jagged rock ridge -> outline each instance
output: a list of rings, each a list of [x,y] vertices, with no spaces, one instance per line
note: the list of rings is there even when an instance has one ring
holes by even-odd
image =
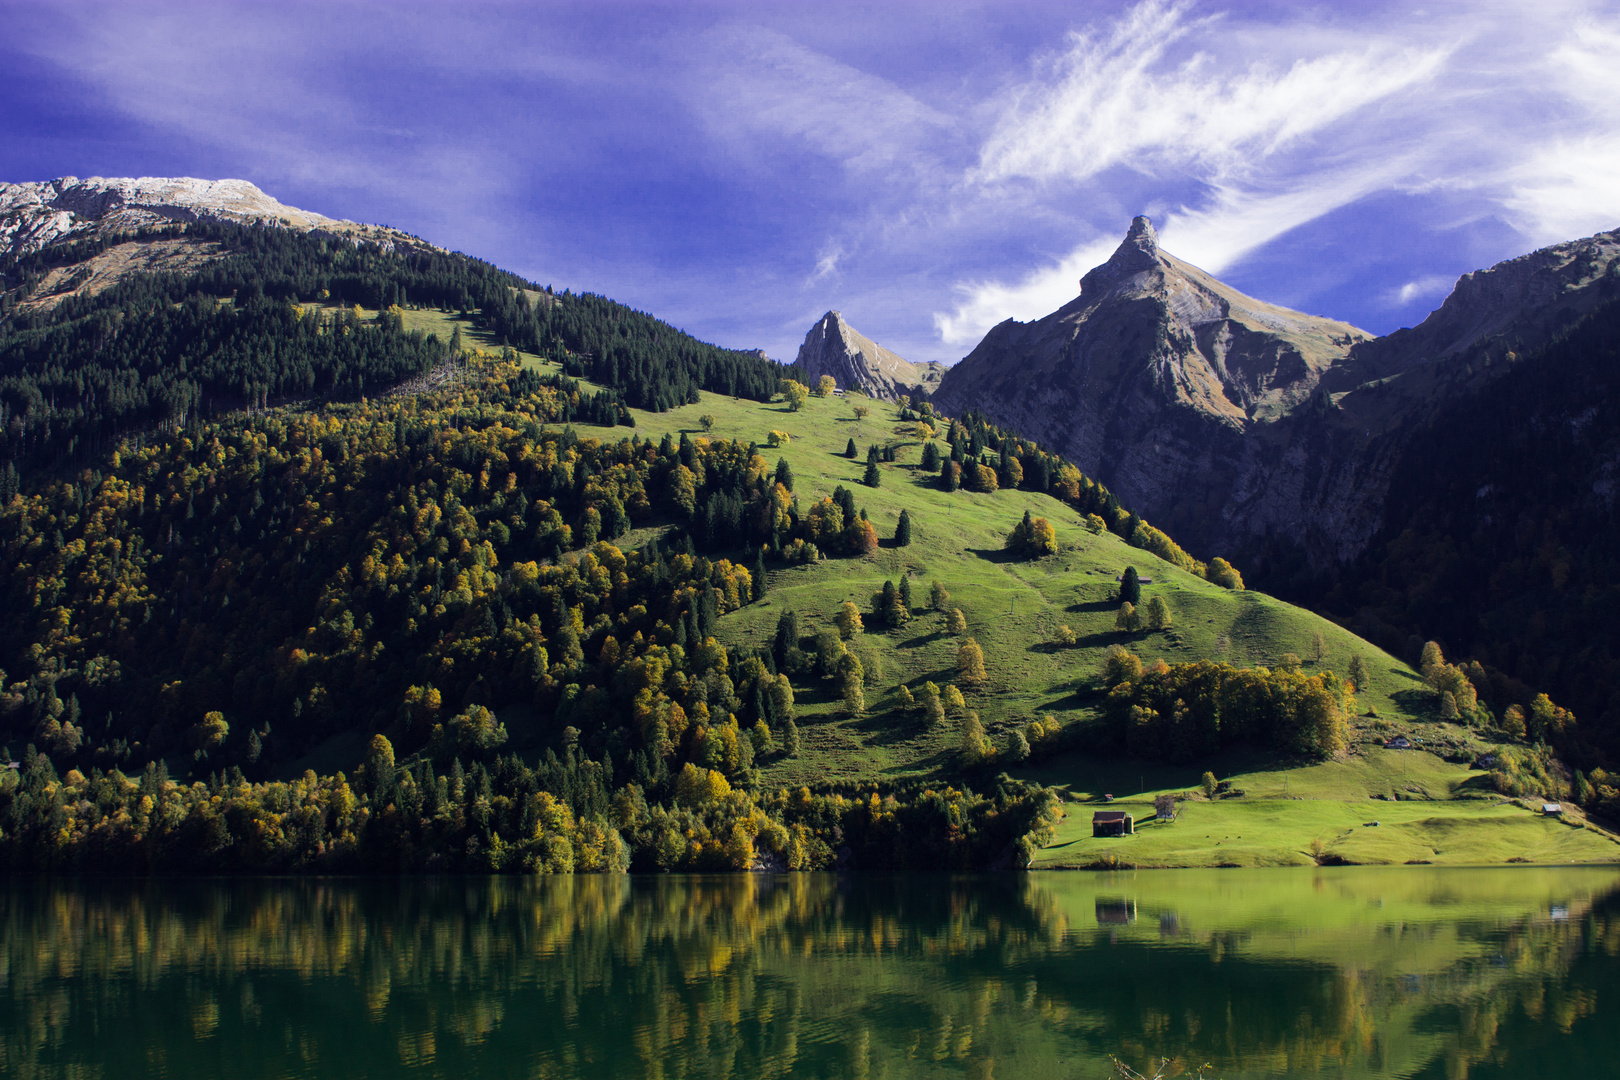
[[[997,422],[1063,453],[1179,538],[1189,526],[1195,543],[1208,537],[1197,525],[1223,504],[1213,499],[1236,486],[1248,433],[1269,426],[1311,398],[1323,373],[1371,336],[1349,324],[1296,312],[1246,296],[1160,249],[1150,220],[1138,216],[1112,258],[1082,278],[1080,296],[1051,315],[1029,324],[1009,320],[993,329],[970,355],[947,372],[933,400],[948,415],[978,407]]]
[[[826,313],[809,331],[799,351],[796,363],[812,384],[824,375],[832,376],[840,388],[858,390],[874,398],[885,400],[899,400],[918,388],[928,393],[938,387],[945,368],[936,362],[912,363],[865,337],[847,323],[839,311],[833,310]]]
[[[1411,432],[1457,396],[1492,379],[1522,351],[1544,341],[1620,289],[1620,233],[1609,233],[1544,249],[1464,277],[1444,304],[1418,327],[1375,339],[1347,324],[1294,312],[1250,298],[1159,249],[1150,221],[1138,217],[1114,256],[1084,277],[1079,298],[1039,321],[1002,323],[945,376],[934,402],[948,414],[978,407],[993,420],[1064,453],[1185,544],[1212,554],[1254,555],[1283,548],[1298,550],[1319,572],[1357,557],[1379,531],[1383,496]]]

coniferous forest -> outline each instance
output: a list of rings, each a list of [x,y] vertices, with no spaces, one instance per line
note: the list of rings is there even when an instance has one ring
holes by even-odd
[[[592,294],[553,293],[475,259],[424,247],[401,251],[281,229],[200,222],[185,229],[187,240],[217,250],[220,256],[190,274],[133,274],[95,296],[71,296],[48,310],[21,309],[15,301],[55,265],[71,265],[109,244],[106,239],[47,249],[0,269],[8,289],[0,309],[0,457],[21,475],[38,466],[59,467],[107,450],[120,439],[246,408],[303,399],[352,400],[448,362],[450,344],[405,332],[395,318],[366,323],[342,311],[319,318],[294,304],[387,309],[405,303],[478,314],[492,333],[514,347],[567,361],[570,371],[620,392],[629,405],[659,411],[688,402],[700,389],[763,401],[775,393],[781,367],[758,355],[706,345],[652,317]],[[178,235],[171,230],[148,230],[136,240]]]

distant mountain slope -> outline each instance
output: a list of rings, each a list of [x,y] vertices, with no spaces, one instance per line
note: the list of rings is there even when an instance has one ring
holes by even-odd
[[[934,403],[945,412],[977,407],[993,419],[1061,451],[1195,550],[1240,557],[1275,588],[1287,576],[1320,576],[1360,556],[1382,526],[1381,506],[1392,473],[1411,433],[1456,399],[1497,379],[1524,350],[1544,342],[1620,290],[1620,234],[1608,233],[1548,248],[1464,277],[1448,300],[1418,327],[1375,339],[1349,325],[1289,311],[1247,297],[1159,249],[1148,219],[1138,218],[1111,260],[1086,275],[1079,298],[1041,321],[998,325],[943,381]]]
[[[1620,523],[1620,300],[1602,306],[1565,335],[1524,357],[1491,384],[1450,404],[1415,433],[1393,467],[1381,531],[1363,556],[1344,570],[1322,604],[1364,634],[1401,653],[1410,635],[1438,638],[1455,655],[1472,656],[1533,684],[1574,710],[1592,739],[1612,749],[1620,747],[1620,653],[1611,618],[1620,602],[1620,547],[1613,538]]]
[[[334,220],[283,206],[243,181],[100,180],[5,186],[0,196],[8,246],[0,256],[0,464],[26,485],[39,469],[71,468],[96,448],[204,416],[296,399],[359,398],[417,378],[450,359],[451,342],[408,332],[395,307],[472,313],[491,340],[563,361],[575,375],[586,373],[635,404],[660,412],[693,399],[702,388],[761,401],[775,392],[784,367],[758,355],[699,341],[660,320],[591,293],[553,292],[471,257],[445,251],[394,230]]]
[[[388,228],[335,219],[282,204],[248,181],[236,179],[63,177],[43,182],[0,184],[0,255],[28,254],[68,240],[130,232],[174,222],[187,223],[207,220],[276,225],[303,231],[316,230],[370,240],[404,240],[424,246],[420,240]]]
[[[1309,401],[1323,373],[1371,336],[1349,324],[1290,311],[1246,296],[1160,249],[1150,220],[1139,216],[1113,257],[1082,279],[1080,296],[1053,314],[1032,323],[1006,322],[994,328],[970,355],[947,372],[933,401],[948,414],[979,407],[991,418],[1062,452],[1155,520],[1194,532],[1195,542],[1211,546],[1219,537],[1220,510],[1241,483],[1246,437]]]
[[[270,226],[373,245],[384,251],[439,251],[417,238],[390,228],[334,219],[280,203],[248,181],[235,179],[62,177],[50,181],[0,185],[0,264],[17,264],[28,256],[57,251],[73,252],[77,258],[39,260],[40,273],[18,305],[22,311],[48,309],[69,296],[94,296],[134,273],[189,273],[224,257],[228,251],[183,227],[198,222]]]
[[[831,375],[842,389],[857,389],[874,398],[893,401],[906,397],[914,388],[929,392],[938,387],[945,368],[937,362],[912,363],[865,337],[847,323],[840,312],[833,310],[827,312],[809,331],[799,351],[796,363],[812,384],[824,375]]]

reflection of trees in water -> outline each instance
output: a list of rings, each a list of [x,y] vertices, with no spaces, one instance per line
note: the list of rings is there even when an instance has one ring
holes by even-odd
[[[1380,1075],[1443,1060],[1451,1077],[1493,1052],[1503,1030],[1565,1030],[1598,1006],[1591,986],[1564,977],[1593,948],[1610,961],[1620,949],[1620,920],[1610,908],[1469,931],[1491,946],[1412,978],[1341,964],[1284,959],[1265,933],[1196,936],[1152,916],[1130,932],[1070,931],[1061,907],[1035,877],[842,879],[827,874],[782,877],[474,879],[423,881],[269,881],[53,884],[21,882],[0,893],[0,1074],[22,1077],[122,1071],[142,1054],[176,1074],[364,1073],[416,1068],[424,1075],[492,1074],[682,1077],[920,1075],[946,1069],[972,1075],[1075,1075],[1077,1054],[1100,1061],[1104,1053],[1224,1061],[1229,1076],[1250,1068]]]

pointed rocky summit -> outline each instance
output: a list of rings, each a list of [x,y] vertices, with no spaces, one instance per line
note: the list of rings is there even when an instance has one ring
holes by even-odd
[[[878,345],[852,328],[837,310],[827,312],[809,331],[799,351],[796,363],[812,386],[824,375],[830,375],[841,389],[859,391],[873,398],[893,401],[908,396],[915,387],[930,393],[939,383],[945,368],[936,362],[913,363]]]

